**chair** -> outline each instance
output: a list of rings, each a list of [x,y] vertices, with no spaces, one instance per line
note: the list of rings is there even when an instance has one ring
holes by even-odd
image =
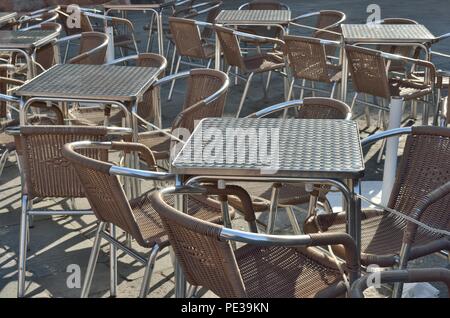
[[[158,252],[169,245],[169,240],[158,215],[155,211],[150,196],[151,192],[130,200],[128,200],[119,181],[118,176],[138,177],[147,180],[173,180],[174,175],[156,171],[156,162],[151,150],[142,144],[117,142],[103,143],[88,141],[67,143],[62,151],[64,157],[71,163],[79,178],[93,211],[100,222],[97,228],[96,235],[89,262],[82,290],[81,297],[88,297],[89,292],[98,257],[101,240],[105,239],[116,247],[121,249],[145,265],[146,269],[140,291],[140,297],[147,297],[153,268]],[[95,151],[107,149],[125,151],[138,151],[146,161],[148,167],[153,171],[146,171],[114,166],[104,160],[100,161],[82,154],[88,151]],[[221,205],[218,201],[212,200],[200,195],[189,195],[187,202],[187,212],[192,218],[218,223],[222,222]],[[151,250],[148,259],[118,241],[104,230],[107,223],[117,226],[132,236],[140,246]],[[235,212],[231,211],[231,218]],[[173,196],[170,203],[173,204]]]
[[[124,116],[122,109],[113,108],[109,105],[104,105],[101,107],[83,107],[79,106],[69,109],[69,116],[73,124],[80,125],[94,125],[98,126],[105,125],[122,126],[122,120]],[[162,127],[161,118],[161,110],[159,106],[160,86],[152,86],[148,91],[144,93],[142,101],[138,103],[137,111],[137,115],[149,122],[154,122],[158,127]],[[141,54],[129,56],[124,58],[120,58],[110,62],[109,65],[121,65],[119,64],[134,65],[140,67],[152,67],[158,69],[159,78],[162,76],[167,65],[167,61],[163,56],[153,53],[141,53]]]
[[[342,23],[346,20],[346,16],[344,12],[333,10],[323,10],[314,12],[301,15],[292,19],[289,25],[310,29],[312,37],[320,38],[334,41],[339,40],[340,35],[341,31],[340,27]],[[315,18],[315,22],[314,27],[298,23],[298,21],[305,19],[309,19],[311,18]]]
[[[449,231],[450,215],[447,210],[450,203],[450,164],[448,159],[450,155],[450,129],[446,128],[427,126],[415,126],[392,131],[388,131],[373,135],[362,141],[362,145],[367,146],[378,140],[403,133],[408,133],[402,159],[399,165],[394,186],[387,207],[400,213],[392,213],[377,209],[371,209],[363,210],[361,214],[362,223],[361,228],[361,264],[365,266],[376,264],[383,267],[398,265],[402,268],[406,267],[408,261],[443,250],[450,250],[450,239],[446,236],[429,228]],[[324,232],[345,232],[345,213],[334,213],[336,214],[312,216],[305,221],[305,233]],[[419,221],[430,228],[423,227],[409,221],[405,217]],[[343,255],[341,250],[336,249],[337,255]]]
[[[169,202],[170,194],[173,188],[167,188],[152,194],[151,198],[155,211],[159,214],[171,245],[187,281],[194,286],[201,286],[210,290],[220,297],[235,298],[249,297],[258,298],[281,297],[285,298],[300,297],[337,297],[345,294],[346,288],[338,265],[326,254],[312,246],[332,244],[344,244],[346,251],[344,270],[353,278],[357,276],[358,266],[358,258],[353,240],[346,234],[331,235],[277,236],[252,233],[227,228],[194,218],[172,207]],[[230,247],[229,240],[246,243],[235,250]]]
[[[285,43],[284,50],[285,60],[289,76],[293,78],[290,83],[289,91],[287,101],[291,98],[295,80],[303,80],[300,96],[300,100],[304,98],[305,81],[324,83],[332,86],[331,93],[318,89],[313,86],[309,90],[329,93],[331,98],[333,98],[336,86],[340,81],[342,76],[341,71],[341,66],[329,62],[326,52],[328,46],[337,47],[340,43],[316,38],[286,35],[283,39]]]
[[[19,145],[17,151],[22,169],[23,181],[21,202],[22,206],[20,226],[20,246],[18,268],[18,297],[23,297],[25,293],[25,279],[28,241],[30,237],[28,230],[28,217],[35,215],[80,215],[93,213],[89,210],[70,210],[66,211],[56,210],[47,211],[32,209],[32,203],[34,199],[61,198],[80,198],[86,195],[75,171],[61,153],[62,146],[71,141],[86,140],[103,141],[110,134],[122,134],[129,133],[129,130],[123,130],[104,127],[56,126],[20,126],[20,135],[15,135],[16,145]],[[84,154],[97,159],[105,158],[105,153],[101,151],[89,151]]]
[[[57,40],[55,45],[59,45],[62,43],[79,39],[80,43],[80,46],[76,56],[72,57],[68,61],[64,60],[63,63],[74,64],[92,64],[99,65],[104,63],[105,61],[106,54],[108,42],[108,35],[98,32],[84,32],[84,33],[68,36]]]
[[[449,293],[450,291],[450,270],[442,268],[422,268],[418,269],[398,270],[383,271],[374,274],[366,275],[361,277],[353,283],[350,295],[351,298],[364,298],[363,292],[368,288],[369,280],[373,278],[373,275],[379,275],[378,279],[380,284],[387,283],[396,283],[400,282],[405,283],[430,282],[441,282],[445,284]]]
[[[138,141],[151,149],[157,160],[169,160],[171,149],[175,150],[174,146],[178,143],[179,138],[183,137],[184,133],[188,133],[192,132],[197,121],[207,117],[221,117],[223,114],[229,83],[227,75],[220,71],[208,69],[193,69],[189,71],[165,77],[154,84],[154,87],[158,87],[175,79],[187,78],[186,92],[181,112],[176,117],[173,121],[170,130],[158,130],[139,133],[138,137]],[[150,124],[140,118],[141,122],[145,124]]]
[[[214,27],[221,45],[225,60],[228,65],[227,75],[229,73],[232,67],[237,67],[243,76],[234,75],[246,81],[246,85],[235,117],[239,117],[245,101],[252,79],[255,74],[261,74],[272,71],[281,71],[284,67],[284,63],[283,59],[275,54],[265,53],[259,53],[249,56],[243,56],[239,43],[239,38],[244,38],[260,40],[264,40],[279,46],[283,46],[284,42],[280,40],[268,38],[240,32],[234,30],[229,28],[222,27],[215,25]],[[270,81],[270,76],[267,82],[263,87],[265,92],[267,91]]]
[[[305,183],[286,183],[282,184],[278,183],[273,184],[269,183],[251,182],[240,182],[236,184],[246,189],[252,197],[254,210],[257,212],[269,211],[269,219],[267,224],[260,224],[266,227],[266,232],[272,234],[275,228],[276,217],[278,208],[285,208],[295,235],[302,232],[299,226],[293,211],[294,206],[301,204],[309,203],[308,216],[313,214],[318,204],[328,213],[332,213],[332,209],[326,198],[326,193],[331,189],[327,186],[315,185],[309,187],[307,192]],[[295,109],[295,118],[310,119],[351,119],[351,114],[350,107],[341,101],[328,98],[310,97],[303,100],[295,100],[274,105],[248,116],[248,117],[259,118],[276,114],[282,112],[286,113],[287,109]],[[230,197],[229,204],[240,210],[242,209],[240,202]]]
[[[207,25],[212,28],[212,25],[210,24],[189,19],[173,17],[169,17],[169,24],[171,37],[175,45],[174,54],[177,53],[178,57],[174,72],[174,73],[178,73],[180,65],[181,64],[198,67],[204,67],[209,68],[214,57],[215,53],[214,44],[207,43],[206,39],[201,38],[201,34],[199,26],[203,26]],[[170,89],[168,99],[170,100],[172,96],[175,80],[173,80]],[[192,59],[201,61],[206,63],[203,64],[193,63]],[[186,61],[182,60],[183,57],[189,59]]]

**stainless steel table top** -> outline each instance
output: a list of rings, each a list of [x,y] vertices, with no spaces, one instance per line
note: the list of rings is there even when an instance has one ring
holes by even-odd
[[[124,101],[134,101],[144,93],[153,83],[156,80],[158,68],[148,67],[102,65],[59,64],[54,66],[28,82],[15,91],[15,95],[19,96],[36,97],[53,97],[81,99]]]
[[[7,22],[11,20],[17,16],[17,13],[15,12],[0,12],[0,23],[2,23]]]
[[[291,17],[291,11],[285,10],[222,10],[217,16],[215,20],[216,24],[243,25],[247,24],[252,25],[265,25],[286,24],[290,21]]]
[[[377,43],[381,42],[384,43],[388,42],[401,43],[424,43],[433,41],[435,37],[424,25],[394,24],[390,25],[378,24],[343,24],[341,27],[344,40],[348,43],[355,43],[359,42],[368,43]]]
[[[274,118],[252,119],[248,118],[207,118],[200,122],[189,139],[172,162],[172,171],[176,174],[210,176],[234,176],[238,177],[251,176],[271,176],[293,178],[334,178],[345,179],[361,177],[365,168],[357,124],[353,121],[345,120],[282,119]]]
[[[57,37],[60,33],[50,30],[34,30],[20,31],[0,30],[0,49],[32,49],[46,44]]]

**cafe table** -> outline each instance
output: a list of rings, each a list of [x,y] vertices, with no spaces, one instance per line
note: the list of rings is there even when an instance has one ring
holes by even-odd
[[[27,77],[29,79],[36,75],[36,68],[34,62],[36,49],[49,43],[56,40],[60,32],[49,30],[32,30],[0,30],[0,52],[15,52],[20,54],[25,58],[27,65]]]
[[[344,44],[359,45],[390,45],[401,46],[420,47],[425,53],[426,60],[430,60],[430,46],[436,38],[424,25],[418,24],[382,24],[373,23],[369,24],[345,24],[341,25]],[[397,161],[397,154],[399,137],[392,137],[387,140],[386,147],[382,192],[382,204],[387,205],[388,200],[394,183]],[[389,119],[388,130],[400,127],[402,112],[402,99],[392,98],[389,107]],[[341,99],[346,102],[347,96],[348,68],[348,63],[343,45],[341,57],[343,57],[342,72]],[[428,121],[428,112],[424,111],[424,119],[425,125]]]
[[[340,191],[345,197],[347,218],[347,231],[354,239],[360,250],[361,223],[360,216],[360,202],[355,194],[360,194],[360,179],[363,175],[365,168],[357,123],[350,120],[318,119],[243,118],[206,118],[199,122],[192,134],[173,159],[171,165],[171,170],[176,176],[176,187],[192,185],[205,181],[216,181],[220,188],[227,182],[246,181],[252,182],[289,183],[305,182],[331,185]],[[176,296],[183,297],[185,290],[181,271],[177,267]],[[179,210],[186,211],[183,200],[177,200]],[[224,224],[229,223],[224,213]]]

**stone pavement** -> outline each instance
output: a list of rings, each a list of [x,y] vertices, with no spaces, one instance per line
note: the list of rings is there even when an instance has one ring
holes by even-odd
[[[28,252],[27,297],[79,297],[80,288],[68,288],[67,281],[71,277],[67,270],[68,266],[75,264],[80,266],[83,277],[94,236],[95,217],[91,216],[81,217],[35,217],[34,226],[31,230],[31,246]],[[19,230],[20,194],[20,179],[15,159],[11,158],[0,179],[0,297],[16,297],[17,262]],[[419,20],[428,26],[433,33],[440,34],[449,31],[446,24],[448,20],[447,14],[450,3],[446,1],[432,0],[428,1],[404,0],[394,2],[385,0],[376,2],[381,6],[382,17],[405,17]],[[352,0],[332,1],[328,0],[308,1],[286,0],[296,15],[321,9],[340,9],[347,13],[350,22],[365,22],[366,12],[367,5],[374,2],[366,0]],[[138,296],[143,270],[142,266],[129,257],[122,254],[119,258],[119,280],[118,297],[134,297]],[[174,280],[170,254],[165,249],[158,258],[152,280],[150,297],[174,297]],[[243,115],[282,101],[282,82],[280,77],[274,76],[268,97],[264,98],[259,77],[255,79],[245,105]],[[92,286],[91,297],[109,297],[108,245],[104,242]],[[180,81],[176,86],[174,99],[169,102],[164,102],[163,113],[163,123],[167,127],[182,107],[184,84]],[[377,145],[369,149],[366,154],[368,173],[365,180],[381,180],[383,162],[376,164]],[[231,86],[226,109],[227,115],[232,115],[235,111],[243,90],[243,83],[236,86]],[[422,267],[431,266],[448,266],[447,259],[437,255],[419,260],[412,265]],[[372,125],[365,128],[365,121],[358,119],[363,136],[376,131],[377,111],[372,111]],[[67,206],[68,202],[51,200],[38,203],[34,206],[56,209]],[[279,213],[277,224],[277,232],[289,232],[288,220],[284,213]],[[245,1],[224,0],[226,8],[236,8]],[[245,223],[240,216],[233,221],[234,228],[245,228]],[[83,200],[79,200],[76,205],[80,208],[89,206]],[[302,219],[305,207],[299,207],[298,218]],[[362,108],[357,105],[355,114],[362,113]],[[138,26],[146,22],[138,17]],[[442,62],[439,67],[446,67],[448,63]],[[167,96],[167,90],[163,89],[163,96]],[[448,51],[448,45],[440,48]],[[213,296],[210,292],[204,296]],[[378,296],[375,292],[372,296]]]

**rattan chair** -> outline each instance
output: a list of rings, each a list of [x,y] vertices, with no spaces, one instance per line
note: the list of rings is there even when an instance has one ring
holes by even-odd
[[[173,121],[170,130],[163,131],[159,130],[139,133],[138,137],[138,141],[149,147],[154,154],[157,160],[169,160],[171,150],[176,151],[176,145],[179,139],[186,133],[192,132],[197,121],[207,117],[221,117],[223,114],[229,83],[228,76],[224,73],[220,71],[208,69],[193,69],[190,71],[168,76],[155,83],[154,88],[170,82],[174,79],[187,78],[186,92],[181,112],[179,112]],[[145,124],[150,124],[140,118],[141,122]]]
[[[65,59],[61,62],[71,64],[92,64],[99,65],[104,63],[105,61],[106,54],[108,42],[108,35],[98,32],[84,32],[82,33],[68,36],[57,40],[55,45],[60,45],[69,41],[79,40],[80,45],[76,56],[70,58],[67,62]]]
[[[430,227],[436,229],[449,230],[450,218],[448,211],[450,200],[450,159],[450,129],[446,128],[427,126],[414,126],[385,132],[373,135],[362,141],[363,146],[369,145],[378,140],[403,133],[411,133],[407,137],[402,159],[398,167],[396,179],[387,207],[399,211],[400,215],[390,213],[377,209],[362,210],[361,217],[362,221],[361,232],[361,264],[365,266],[376,264],[383,267],[398,265],[402,268],[406,267],[408,261],[443,250],[450,250],[450,244],[449,237],[418,225],[403,218],[401,214],[421,222]],[[336,213],[329,215],[319,215],[313,216],[306,220],[304,228],[306,233],[321,232],[345,232],[345,213]],[[342,250],[336,249],[337,255],[342,255]]]
[[[160,216],[170,242],[187,281],[194,286],[201,286],[210,290],[220,297],[234,298],[243,297],[265,298],[274,297],[337,297],[345,294],[346,288],[337,265],[330,256],[312,246],[332,244],[342,244],[346,251],[344,270],[354,279],[357,275],[359,263],[354,242],[347,234],[330,235],[276,236],[245,232],[227,228],[194,218],[170,206],[169,195],[173,187],[152,193],[151,200],[156,211]],[[247,243],[234,251],[228,241]]]
[[[341,66],[331,63],[327,57],[327,46],[337,47],[341,43],[332,41],[315,38],[286,35],[283,39],[285,43],[284,50],[286,65],[288,73],[291,78],[288,96],[288,100],[291,98],[295,82],[295,80],[302,80],[300,99],[304,98],[305,81],[324,83],[332,86],[331,92],[318,89],[313,86],[308,90],[324,92],[331,95],[330,97],[333,98],[336,86],[340,81],[342,76],[341,71]]]
[[[326,195],[330,188],[326,186],[314,185],[308,186],[304,183],[292,184],[294,183],[279,183],[241,182],[236,183],[247,190],[252,198],[253,207],[256,212],[270,212],[267,224],[259,222],[261,226],[266,228],[266,232],[270,234],[274,232],[278,208],[284,208],[287,214],[294,233],[299,234],[302,232],[294,213],[293,208],[297,205],[309,203],[308,215],[313,215],[315,210],[318,205],[328,213],[332,213],[332,209],[326,197]],[[327,98],[316,97],[316,98],[309,97],[302,100],[295,100],[274,105],[248,116],[249,117],[258,118],[278,114],[282,112],[286,114],[287,110],[293,109],[295,118],[310,119],[351,119],[351,114],[350,107],[346,104],[338,100]],[[229,199],[230,205],[240,210],[243,209],[239,201],[232,198]]]
[[[131,131],[117,128],[113,132],[112,128],[100,127],[58,126],[20,126],[19,135],[15,135],[18,156],[22,171],[23,180],[21,204],[20,239],[20,244],[18,268],[18,297],[23,297],[25,293],[25,280],[27,253],[27,247],[30,236],[28,229],[29,216],[38,215],[76,215],[91,214],[92,210],[70,210],[66,211],[56,210],[38,210],[31,208],[34,199],[63,198],[76,198],[85,197],[85,192],[74,170],[62,155],[61,150],[65,143],[81,140],[103,141],[110,134],[120,134],[129,133]],[[86,155],[99,159],[104,159],[106,154],[100,151],[87,151]]]
[[[215,55],[214,45],[207,42],[206,39],[201,38],[201,32],[199,26],[207,26],[211,28],[213,24],[183,18],[173,17],[169,17],[170,34],[175,46],[174,51],[179,55],[175,66],[174,73],[178,73],[181,64],[197,67],[204,67],[209,68]],[[168,96],[169,101],[171,99],[175,83],[173,79]],[[193,62],[192,60],[201,62]]]
[[[124,117],[123,109],[114,108],[110,105],[103,105],[100,107],[84,107],[77,105],[69,110],[69,117],[72,123],[78,125],[87,125],[123,126],[122,121]],[[154,123],[157,127],[162,127],[161,118],[161,112],[159,100],[160,98],[160,87],[157,85],[151,87],[144,94],[142,100],[138,104],[137,111],[137,115],[149,122]],[[117,59],[108,63],[111,65],[131,65],[141,67],[148,67],[157,68],[159,78],[163,75],[167,65],[167,61],[163,56],[153,53],[143,53],[139,54]]]
[[[386,283],[407,283],[430,282],[440,282],[445,284],[449,293],[450,291],[450,270],[442,268],[419,268],[421,269],[394,270],[378,272],[375,274],[365,275],[354,282],[351,289],[350,298],[364,298],[363,292],[367,289],[370,284],[373,284],[374,275],[379,275],[377,283],[383,284]]]
[[[169,240],[158,215],[155,211],[150,196],[151,192],[130,200],[128,200],[117,176],[136,177],[147,180],[173,180],[175,175],[156,171],[156,161],[150,149],[141,144],[117,142],[103,143],[82,141],[66,144],[63,149],[63,156],[71,163],[79,178],[94,212],[100,222],[97,228],[96,235],[87,270],[82,290],[81,297],[88,297],[89,292],[99,252],[101,240],[105,239],[116,247],[121,249],[145,265],[146,269],[140,291],[140,297],[146,297],[149,291],[151,275],[158,252],[169,245]],[[99,151],[106,149],[139,152],[146,162],[151,171],[147,171],[118,167],[106,162],[87,157],[83,152]],[[215,223],[222,223],[221,202],[209,199],[202,195],[189,195],[187,202],[187,213],[192,217]],[[151,249],[148,259],[118,241],[105,232],[105,227],[107,223],[117,226],[132,236],[140,246]],[[230,218],[233,217],[234,211],[230,211]],[[173,205],[173,196],[171,202]]]
[[[225,60],[228,65],[227,75],[231,72],[232,67],[237,67],[242,75],[235,74],[233,75],[246,81],[246,85],[237,110],[236,117],[239,117],[245,101],[252,79],[255,74],[261,74],[273,71],[282,71],[285,65],[283,59],[276,54],[266,53],[256,53],[255,55],[247,56],[243,56],[240,46],[239,41],[242,38],[261,40],[265,40],[269,42],[282,47],[284,43],[283,41],[276,39],[268,38],[241,32],[216,25],[214,27],[221,45]],[[263,87],[266,94],[270,81],[270,76]]]

